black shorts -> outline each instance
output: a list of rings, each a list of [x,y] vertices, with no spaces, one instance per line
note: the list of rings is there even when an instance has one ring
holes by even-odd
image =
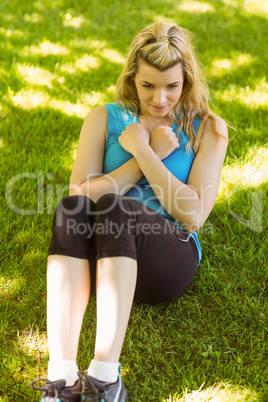
[[[115,194],[106,194],[95,203],[86,196],[69,196],[62,199],[55,212],[53,222],[53,233],[49,249],[49,255],[56,254],[85,259],[89,259],[91,287],[91,293],[95,294],[96,270],[96,263],[99,258],[118,256],[126,256],[136,260],[138,269],[135,299],[143,303],[154,304],[170,300],[183,292],[193,279],[198,265],[198,252],[194,239],[188,236],[187,232],[179,229],[156,211],[133,199]]]

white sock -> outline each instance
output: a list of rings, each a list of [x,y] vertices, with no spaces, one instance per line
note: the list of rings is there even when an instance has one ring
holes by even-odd
[[[88,375],[89,375],[95,378],[100,381],[111,383],[112,383],[116,382],[118,378],[119,368],[119,363],[102,362],[102,361],[91,360],[90,367],[89,365],[88,371]]]
[[[56,381],[62,379],[66,380],[66,386],[73,386],[76,381],[77,381],[78,377],[77,373],[78,371],[78,367],[76,363],[76,361],[70,360],[53,360],[48,362],[48,379],[51,381]]]

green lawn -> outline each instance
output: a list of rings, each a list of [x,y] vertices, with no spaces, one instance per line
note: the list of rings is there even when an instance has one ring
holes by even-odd
[[[28,385],[37,375],[45,376],[48,357],[46,338],[46,258],[53,212],[58,200],[67,192],[68,183],[77,148],[79,135],[83,120],[90,109],[105,102],[113,102],[115,83],[123,64],[128,45],[140,29],[158,19],[176,22],[195,33],[195,43],[209,82],[215,111],[236,127],[237,135],[229,144],[219,195],[213,212],[199,233],[203,256],[196,278],[180,298],[158,306],[134,305],[121,358],[124,379],[132,401],[190,402],[208,401],[219,402],[255,401],[268,402],[267,273],[267,203],[268,149],[267,145],[268,99],[267,67],[268,63],[268,2],[263,0],[210,0],[206,1],[168,0],[127,1],[87,0],[74,1],[68,0],[2,0],[0,6],[0,130],[1,198],[0,349],[0,401],[38,401],[39,397]],[[95,302],[92,298],[86,312],[79,350],[79,367],[85,370],[93,354],[95,331]]]

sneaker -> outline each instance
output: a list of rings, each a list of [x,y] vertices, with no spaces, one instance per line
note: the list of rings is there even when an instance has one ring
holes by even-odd
[[[88,375],[81,371],[79,371],[78,374],[83,384],[83,387],[81,397],[81,402],[126,402],[128,398],[128,394],[123,381],[119,373],[118,380],[114,383],[108,383],[100,381]]]
[[[81,381],[79,378],[76,382],[72,387],[65,387],[66,381],[64,380],[60,380],[52,382],[46,379],[35,379],[31,385],[33,389],[39,391],[43,391],[40,402],[80,402],[80,398],[82,389]],[[36,386],[35,384],[40,382],[45,384],[42,386]]]

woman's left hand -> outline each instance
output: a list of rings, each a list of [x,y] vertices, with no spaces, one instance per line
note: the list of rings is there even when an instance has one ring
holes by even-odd
[[[120,144],[125,150],[133,155],[141,149],[149,145],[150,137],[150,132],[139,123],[135,123],[131,125],[128,125],[121,135],[118,139],[118,140]]]

